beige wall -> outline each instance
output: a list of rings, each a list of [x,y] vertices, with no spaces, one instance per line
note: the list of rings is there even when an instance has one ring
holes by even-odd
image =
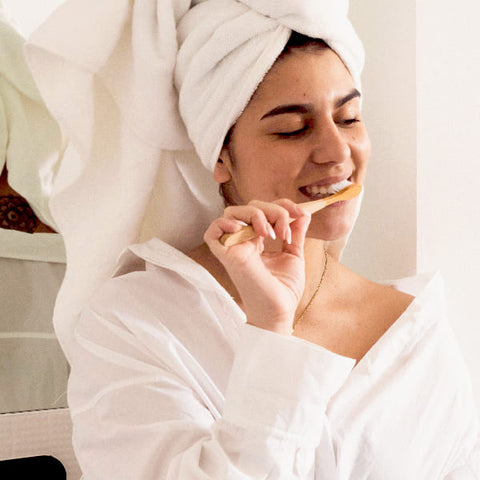
[[[351,18],[366,46],[367,60],[364,76],[364,115],[368,125],[373,145],[373,154],[366,189],[364,207],[344,258],[345,262],[354,269],[373,279],[378,280],[440,269],[445,281],[450,319],[472,375],[478,405],[480,410],[480,314],[476,302],[480,285],[480,203],[477,195],[480,190],[480,150],[478,141],[480,128],[480,56],[478,24],[480,5],[477,0],[461,0],[453,5],[445,0],[386,2],[379,0],[351,0]]]
[[[431,270],[436,264],[443,273],[448,295],[450,317],[472,373],[479,406],[480,402],[480,311],[477,304],[480,294],[480,133],[480,33],[479,29],[480,7],[478,0],[460,0],[454,3],[444,0],[424,0],[417,5],[417,34],[418,146],[418,196],[418,270]]]
[[[368,127],[372,143],[372,155],[365,193],[363,209],[349,247],[343,259],[355,269],[374,279],[383,279],[406,276],[415,274],[416,262],[416,102],[415,75],[415,1],[405,0],[399,8],[395,3],[379,0],[351,1],[351,18],[364,44],[366,51],[366,65],[363,77],[364,117]]]

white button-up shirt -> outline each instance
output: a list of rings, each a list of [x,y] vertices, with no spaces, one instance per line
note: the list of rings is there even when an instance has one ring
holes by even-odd
[[[74,447],[86,480],[128,479],[133,480],[261,479],[374,480],[480,480],[480,455],[477,419],[469,376],[444,312],[441,282],[437,275],[400,280],[395,286],[417,298],[355,367],[355,361],[298,338],[283,336],[245,324],[245,316],[229,295],[203,267],[173,248],[156,239],[126,251],[118,275],[100,290],[79,320],[69,388],[69,401],[74,424]]]

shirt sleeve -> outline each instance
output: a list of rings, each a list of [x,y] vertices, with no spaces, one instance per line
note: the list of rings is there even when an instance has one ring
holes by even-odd
[[[449,334],[448,336],[450,347],[455,354],[449,357],[453,359],[451,363],[456,367],[456,374],[455,381],[451,380],[450,384],[455,385],[456,403],[453,408],[459,409],[459,412],[449,412],[455,419],[455,425],[456,429],[452,429],[450,433],[450,438],[454,438],[455,450],[455,457],[451,465],[447,466],[446,473],[440,477],[446,480],[480,480],[480,423],[473,390],[470,374],[464,362],[464,360],[455,338],[454,334],[449,325],[447,325]]]
[[[210,479],[214,480],[287,479],[291,480],[313,478],[315,451],[319,444],[325,427],[325,410],[328,401],[343,383],[354,365],[354,360],[337,355],[321,347],[296,338],[289,338],[248,325],[242,327],[224,400],[223,412],[216,416],[211,410],[195,371],[178,362],[178,368],[172,368],[177,358],[175,339],[166,337],[162,353],[152,351],[119,321],[119,314],[89,310],[84,312],[76,334],[77,346],[73,359],[69,388],[69,401],[74,427],[74,448],[86,480],[133,479]]]
[[[445,478],[445,480],[480,480],[480,437],[479,437],[476,444],[473,449],[465,454]]]

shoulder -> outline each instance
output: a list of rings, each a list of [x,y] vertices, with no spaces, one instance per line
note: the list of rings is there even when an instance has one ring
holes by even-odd
[[[169,324],[177,322],[182,318],[179,305],[187,306],[193,302],[188,298],[191,294],[187,285],[182,285],[181,279],[169,271],[138,271],[131,272],[110,279],[101,286],[80,313],[74,333],[77,344],[83,345],[87,344],[114,352],[130,352],[128,356],[143,357],[142,351],[163,349],[175,336],[169,329]]]
[[[413,295],[397,289],[391,286],[372,282],[368,282],[365,288],[365,296],[368,301],[367,303],[382,314],[396,320],[401,317],[401,316],[413,302],[415,298]]]
[[[439,272],[426,272],[406,277],[394,279],[390,279],[382,281],[381,284],[411,295],[424,301],[428,298],[442,299],[444,296],[444,286],[442,277]]]
[[[219,331],[237,332],[238,325],[244,321],[234,302],[209,273],[201,266],[179,251],[155,238],[147,243],[130,246],[121,257],[115,275],[100,288],[83,311],[77,326],[77,335],[90,337],[94,330],[110,336],[107,330],[117,332],[120,336],[123,332],[142,341],[154,341],[162,336],[182,342],[190,342],[196,334],[207,335]]]
[[[403,278],[379,282],[375,282],[362,278],[359,283],[361,286],[359,290],[365,302],[377,308],[400,312],[400,314],[405,311],[409,310],[418,312],[423,311],[431,313],[430,317],[435,318],[438,320],[446,317],[443,282],[439,273],[426,273]]]
[[[201,277],[202,272],[197,272],[192,277],[192,271],[196,267],[187,262],[180,252],[159,241],[151,241],[144,244],[133,245],[127,248],[120,257],[116,270],[112,278],[106,281],[93,296],[82,314],[82,318],[102,317],[116,323],[122,323],[137,331],[144,322],[151,325],[166,321],[172,317],[176,317],[182,313],[187,317],[189,310],[199,303],[201,298],[204,293],[201,287],[202,283],[195,276]]]
[[[350,270],[342,265],[340,265],[340,273],[337,277],[343,281],[337,280],[337,285],[342,287],[338,289],[340,302],[344,305],[348,305],[351,311],[357,319],[357,323],[364,325],[367,329],[378,330],[378,332],[384,331],[398,319],[399,319],[412,303],[416,297],[411,292],[396,288],[390,283],[386,284],[372,281]]]
[[[238,341],[240,326],[245,320],[233,301],[209,277],[208,272],[191,260],[183,258],[183,254],[173,252],[170,247],[152,251],[150,244],[145,252],[143,248],[130,247],[121,261],[116,276],[105,283],[81,314],[75,330],[75,364],[78,371],[79,363],[105,361],[108,366],[114,363],[139,371],[156,372],[160,366],[180,375],[186,374],[189,379],[191,371],[205,379],[203,372],[220,385],[226,384],[235,346]],[[162,255],[168,255],[162,263]]]
[[[408,348],[411,357],[417,361],[421,357],[430,360],[424,364],[436,367],[437,371],[442,371],[442,380],[451,392],[462,388],[468,393],[471,387],[470,375],[456,337],[449,320],[447,313],[443,280],[439,272],[425,273],[409,277],[386,281],[383,286],[394,292],[405,295],[412,299],[399,319],[398,332],[405,332],[405,336],[409,339]]]

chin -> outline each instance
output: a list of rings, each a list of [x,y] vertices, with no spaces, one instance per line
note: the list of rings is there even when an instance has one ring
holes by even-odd
[[[318,212],[322,214],[317,216],[314,214],[313,218],[307,233],[307,237],[319,239],[330,242],[342,239],[349,235],[354,225],[354,213],[343,215],[324,215],[324,213],[330,213],[325,211],[323,212]]]

